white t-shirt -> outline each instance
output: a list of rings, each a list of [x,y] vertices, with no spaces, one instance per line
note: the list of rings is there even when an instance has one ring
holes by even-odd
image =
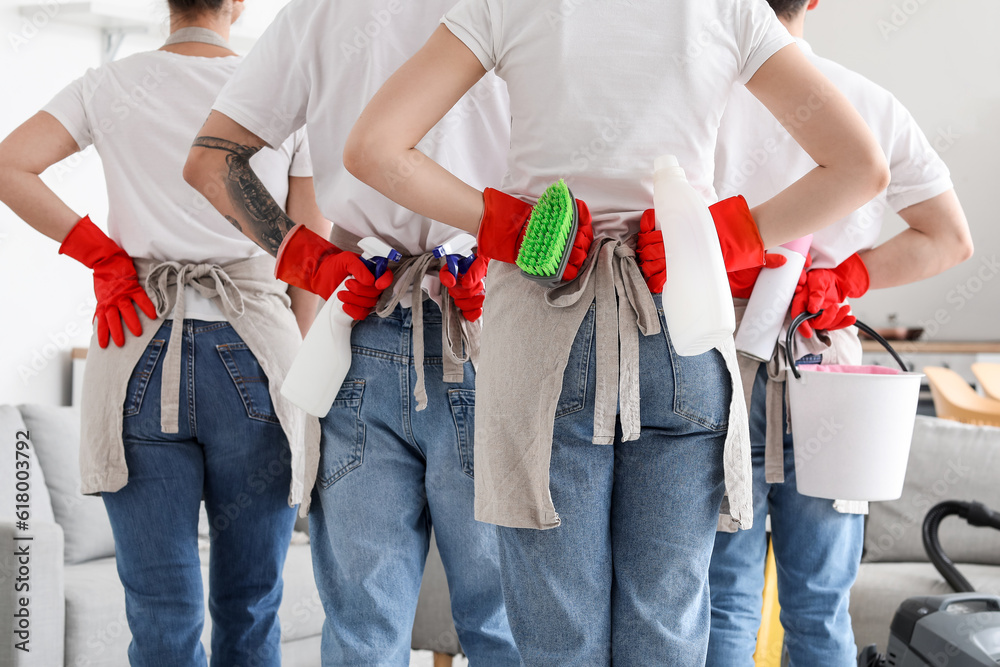
[[[567,2],[563,0],[462,0],[445,16],[444,24],[471,49],[483,65],[506,81],[511,99],[512,132],[504,190],[531,199],[538,198],[551,183],[563,177],[576,197],[586,201],[594,217],[595,235],[621,238],[636,233],[641,212],[652,207],[653,159],[664,154],[675,154],[693,186],[710,202],[714,202],[713,161],[718,125],[734,83],[746,83],[770,56],[793,41],[764,0],[682,0],[639,2]]]
[[[213,100],[242,60],[238,56],[211,58],[186,56],[164,51],[145,52],[93,69],[58,93],[43,109],[57,119],[69,132],[81,149],[93,144],[101,157],[109,199],[108,233],[130,256],[161,260],[221,263],[267,254],[228,222],[209,202],[183,180],[182,171],[192,144],[210,111]],[[273,150],[264,148],[249,161],[280,207],[286,204],[289,176],[308,177],[312,175],[308,146],[303,132]],[[215,320],[225,319],[216,306],[189,287],[186,291],[186,318]]]
[[[885,153],[891,172],[890,184],[878,197],[845,218],[814,234],[812,250],[815,268],[833,268],[857,251],[873,247],[877,243],[885,213],[890,209],[895,212],[937,196],[953,188],[948,170],[908,111],[891,93],[862,76],[834,62],[816,55],[804,40],[797,40],[806,55],[847,97],[866,121]],[[716,188],[721,198],[743,193],[751,207],[761,204],[815,168],[816,164],[757,99],[745,90],[735,90],[722,121],[716,155]]]
[[[339,227],[358,236],[377,236],[405,254],[421,254],[458,234],[454,228],[426,219],[396,204],[353,177],[343,166],[343,149],[349,133],[365,106],[386,80],[424,44],[453,0],[359,2],[350,0],[294,0],[286,6],[248,54],[242,66],[219,95],[214,107],[274,147],[307,121],[312,145],[317,199],[324,216]],[[418,145],[421,150],[474,188],[499,187],[503,173],[503,159],[509,144],[509,116],[506,93],[502,81],[489,75],[479,82]]]

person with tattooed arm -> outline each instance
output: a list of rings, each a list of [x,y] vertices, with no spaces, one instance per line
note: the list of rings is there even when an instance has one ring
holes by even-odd
[[[319,444],[319,423],[281,397],[279,388],[315,312],[316,299],[273,279],[274,259],[238,232],[181,179],[188,148],[217,94],[241,60],[227,45],[230,26],[243,10],[243,0],[170,0],[170,36],[162,49],[137,54],[88,71],[0,143],[0,199],[30,225],[60,244],[59,251],[92,269],[98,306],[83,388],[80,456],[83,493],[102,495],[114,533],[118,572],[125,590],[126,612],[132,638],[127,657],[132,665],[206,666],[208,660],[201,639],[205,610],[198,536],[199,506],[203,497],[210,524],[209,608],[212,616],[211,665],[280,665],[280,628],[277,612],[282,596],[282,573],[296,512],[291,506],[307,500]],[[307,144],[301,132],[253,156],[252,164],[274,214],[284,210],[322,235],[329,227],[316,206]],[[105,231],[70,208],[39,177],[46,168],[92,144],[102,160],[110,208]]]
[[[408,665],[412,625],[432,525],[449,581],[452,611],[462,648],[475,666],[520,665],[503,604],[495,530],[474,520],[473,442],[475,371],[486,260],[479,257],[466,272],[455,276],[430,252],[459,232],[399,207],[350,175],[341,163],[345,141],[358,115],[391,72],[418,50],[453,0],[385,4],[369,0],[292,0],[267,30],[217,100],[190,153],[184,177],[262,248],[277,256],[276,276],[327,299],[346,277],[347,290],[338,294],[344,310],[358,321],[352,332],[353,364],[328,416],[322,418],[321,461],[309,520],[314,571],[326,615],[322,640],[322,665]],[[497,186],[504,175],[510,124],[506,93],[500,80],[490,75],[474,88],[420,147],[474,187]],[[319,208],[335,225],[330,241],[306,228],[291,210],[285,213],[273,206],[254,174],[257,152],[278,145],[306,123],[310,130]],[[358,257],[358,239],[375,236],[405,255],[377,281]],[[399,163],[392,177],[402,181],[413,176],[412,164]]]

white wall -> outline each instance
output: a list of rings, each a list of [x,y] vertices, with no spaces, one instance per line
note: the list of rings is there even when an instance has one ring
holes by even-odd
[[[27,226],[0,203],[0,404],[31,402],[68,405],[70,398],[70,348],[88,346],[95,302],[90,271],[73,260],[57,254],[58,245]],[[66,23],[62,0],[48,0],[48,10],[26,18],[19,13],[17,1],[0,0],[0,131],[0,139],[40,109],[59,90],[90,67],[100,65],[102,39],[99,30]],[[102,228],[108,212],[103,173],[93,147],[47,170],[43,178],[78,214],[89,214]],[[247,12],[234,30],[234,44],[245,48],[288,0],[249,0]],[[129,35],[122,45],[117,57],[160,46],[167,31],[164,24],[148,35]],[[114,0],[134,5],[145,2],[152,22],[162,24],[167,16],[165,0]]]
[[[995,0],[822,0],[806,23],[806,38],[819,53],[861,73],[892,91],[910,110],[951,169],[956,189],[968,216],[977,250],[973,259],[933,279],[893,289],[873,291],[854,306],[860,318],[875,326],[884,325],[889,313],[898,313],[900,325],[926,327],[925,338],[936,340],[1000,340],[1000,216],[993,200],[998,190],[1000,139],[1000,45],[995,29],[1000,22],[1000,4]],[[883,239],[906,227],[896,215],[886,222]]]
[[[58,245],[30,228],[0,204],[0,386],[0,404],[28,402],[68,403],[69,347],[88,343],[94,300],[90,272],[80,264],[57,253]],[[4,136],[39,109],[76,74],[100,63],[99,39],[93,30],[65,26],[55,22],[31,21],[21,16],[11,2],[0,7],[0,87],[4,101],[0,108],[0,136]],[[44,179],[79,213],[91,212],[97,221],[106,217],[107,207],[99,161],[92,149],[49,170]]]

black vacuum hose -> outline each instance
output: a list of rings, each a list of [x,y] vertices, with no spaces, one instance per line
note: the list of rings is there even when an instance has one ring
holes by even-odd
[[[1000,530],[1000,513],[993,511],[981,503],[950,500],[940,503],[932,508],[926,516],[923,525],[923,543],[929,558],[939,572],[956,592],[974,592],[973,586],[958,570],[951,559],[945,554],[940,544],[938,533],[941,521],[949,516],[956,515],[964,519],[971,525],[979,527],[990,527]]]

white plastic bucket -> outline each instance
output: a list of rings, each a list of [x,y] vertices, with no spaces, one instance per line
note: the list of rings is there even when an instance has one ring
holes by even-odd
[[[866,501],[885,501],[899,498],[902,492],[915,419],[922,374],[903,371],[893,375],[856,372],[821,372],[805,366],[796,369],[800,377],[788,376],[797,491],[804,495],[821,498]],[[888,343],[882,343],[895,355]],[[799,325],[793,323],[792,332]]]

